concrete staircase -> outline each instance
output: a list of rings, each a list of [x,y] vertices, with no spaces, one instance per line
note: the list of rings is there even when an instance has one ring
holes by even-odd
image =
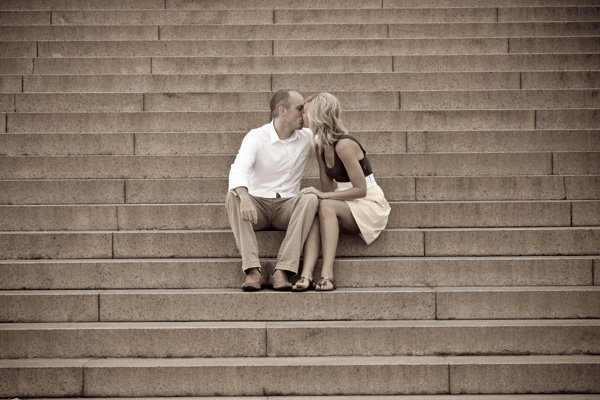
[[[1,0],[0,11],[0,397],[144,397],[255,396],[246,398],[334,395],[331,399],[370,398],[375,395],[415,399],[600,399],[600,0]],[[308,93],[325,90],[338,94],[345,108],[345,122],[368,149],[377,178],[393,206],[388,228],[371,247],[350,236],[342,238],[335,272],[340,288],[332,293],[241,293],[243,273],[223,205],[229,167],[245,132],[267,121],[270,94],[281,87]],[[282,232],[259,232],[258,240],[268,270],[282,238]],[[308,165],[304,184],[317,184],[317,165]]]

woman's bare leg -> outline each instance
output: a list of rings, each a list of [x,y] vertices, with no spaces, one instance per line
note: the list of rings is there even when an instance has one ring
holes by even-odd
[[[318,215],[319,216],[323,261],[321,276],[334,279],[333,270],[333,265],[336,253],[339,238],[340,228],[345,232],[350,233],[358,233],[359,229],[349,208],[345,201],[326,199],[320,202]],[[332,284],[328,282],[320,289],[325,290],[329,290],[333,289]]]
[[[319,219],[316,215],[305,242],[303,252],[303,263],[301,275],[313,279],[313,272],[319,255],[320,243]],[[298,281],[302,284],[295,283],[294,288],[306,289],[310,283],[306,281],[302,282]]]

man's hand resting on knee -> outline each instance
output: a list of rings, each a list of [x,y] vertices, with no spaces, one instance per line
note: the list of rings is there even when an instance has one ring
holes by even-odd
[[[243,187],[235,188],[235,190],[240,199],[240,215],[243,221],[251,221],[254,225],[258,223],[258,218],[257,211],[256,207],[249,194],[247,188]]]

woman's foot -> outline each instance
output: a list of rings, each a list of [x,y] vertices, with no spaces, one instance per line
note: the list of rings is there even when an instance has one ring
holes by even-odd
[[[307,277],[305,276],[301,276],[301,278],[293,285],[292,290],[292,291],[296,292],[300,292],[305,291],[311,289],[313,282],[312,278]]]
[[[315,290],[320,291],[332,291],[336,289],[335,281],[332,279],[328,277],[321,277],[315,287]]]

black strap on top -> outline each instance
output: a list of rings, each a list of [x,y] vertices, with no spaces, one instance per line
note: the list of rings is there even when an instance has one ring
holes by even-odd
[[[328,176],[338,182],[350,182],[350,179],[344,166],[335,149],[335,148],[340,139],[350,139],[357,143],[363,152],[364,156],[359,162],[365,177],[372,174],[372,169],[369,160],[367,159],[366,152],[358,140],[350,135],[345,134],[339,136],[337,141],[334,144],[334,164],[332,168],[328,168],[323,151],[321,154],[324,164],[325,171]]]

